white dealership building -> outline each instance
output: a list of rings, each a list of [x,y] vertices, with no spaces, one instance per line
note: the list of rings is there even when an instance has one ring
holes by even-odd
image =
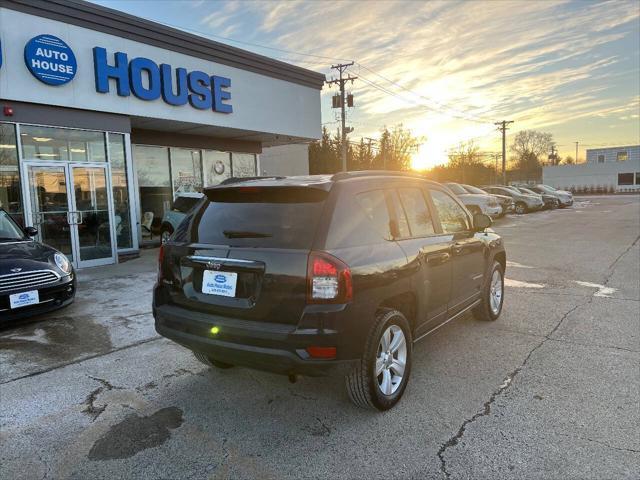
[[[320,96],[324,75],[100,6],[78,0],[0,0],[0,205],[23,224],[38,227],[40,240],[64,251],[78,268],[116,262],[119,254],[136,252],[148,237],[157,235],[161,218],[179,193],[200,191],[229,177],[308,172],[305,143],[318,138],[321,131]],[[283,158],[272,154],[259,159],[264,147],[294,145]]]
[[[623,192],[640,191],[640,145],[590,149],[586,151],[587,161],[581,164],[571,165],[547,166],[543,167],[543,183],[562,189],[577,191],[592,191]]]

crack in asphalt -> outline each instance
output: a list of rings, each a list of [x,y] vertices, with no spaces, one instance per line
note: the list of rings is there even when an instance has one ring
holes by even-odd
[[[464,435],[467,426],[482,417],[487,416],[491,413],[491,407],[497,398],[511,386],[515,378],[527,364],[534,352],[544,345],[558,329],[567,317],[577,309],[590,303],[594,299],[591,297],[588,301],[574,306],[563,315],[556,325],[548,334],[543,337],[542,341],[532,348],[526,356],[521,364],[510,373],[507,376],[501,385],[492,393],[487,401],[483,404],[483,409],[464,421],[458,430],[457,433],[441,445],[437,453],[440,463],[440,470],[445,479],[449,479],[451,475],[447,468],[445,456],[446,450],[457,445]]]
[[[157,336],[149,338],[105,352],[80,358],[70,362],[33,372],[0,382],[0,385],[4,385],[27,378],[33,377],[69,366],[79,364],[92,359],[105,356],[127,349],[148,343],[161,340],[165,340],[164,337]]]
[[[511,386],[515,378],[527,364],[533,354],[548,341],[559,341],[556,339],[551,338],[560,327],[566,318],[579,308],[584,307],[592,303],[596,297],[590,296],[586,302],[575,305],[564,314],[552,330],[543,337],[542,341],[532,348],[526,356],[521,364],[508,375],[498,389],[493,392],[489,398],[484,404],[483,409],[464,421],[458,430],[457,433],[441,445],[437,453],[440,463],[440,470],[445,479],[449,479],[451,475],[447,469],[447,465],[445,457],[446,450],[457,445],[465,434],[467,426],[482,417],[487,416],[491,413],[491,407],[497,398]],[[609,266],[602,285],[607,285],[615,270],[617,264],[640,240],[640,234]],[[591,439],[586,438],[586,440],[602,444],[613,449],[633,452],[637,452],[636,450],[613,447],[607,444]]]
[[[621,259],[623,257],[640,241],[640,235],[638,235],[634,241],[612,262],[608,269],[608,271],[605,277],[604,285],[608,285],[607,284],[613,274],[616,265]]]
[[[122,387],[118,387],[113,385],[108,381],[104,379],[88,375],[86,376],[102,384],[102,385],[91,391],[83,403],[86,407],[81,412],[87,414],[91,417],[93,422],[104,412],[108,404],[105,404],[98,406],[95,403],[99,395],[104,392],[116,389],[117,390],[122,389]]]

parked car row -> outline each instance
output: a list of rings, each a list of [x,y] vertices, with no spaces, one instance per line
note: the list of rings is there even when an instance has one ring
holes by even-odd
[[[507,213],[513,212],[519,215],[543,209],[551,209],[567,207],[573,205],[573,195],[569,192],[558,190],[546,185],[540,184],[532,186],[528,185],[513,185],[509,186],[499,185],[491,185],[480,187],[449,182],[445,184],[465,205],[472,213],[482,213],[493,218],[498,218],[503,216]]]

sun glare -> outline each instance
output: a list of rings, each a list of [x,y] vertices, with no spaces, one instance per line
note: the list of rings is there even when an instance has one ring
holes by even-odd
[[[431,169],[433,167],[447,163],[448,159],[447,152],[448,148],[446,145],[437,143],[432,141],[428,141],[420,146],[417,152],[412,157],[411,164],[411,168],[418,171]]]

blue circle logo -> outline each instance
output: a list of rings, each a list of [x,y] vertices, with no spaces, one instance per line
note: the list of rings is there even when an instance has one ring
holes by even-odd
[[[62,40],[52,35],[40,35],[31,39],[25,46],[24,54],[26,66],[34,77],[46,84],[56,86],[65,84],[72,80],[76,74],[77,64],[75,56],[70,47]]]

